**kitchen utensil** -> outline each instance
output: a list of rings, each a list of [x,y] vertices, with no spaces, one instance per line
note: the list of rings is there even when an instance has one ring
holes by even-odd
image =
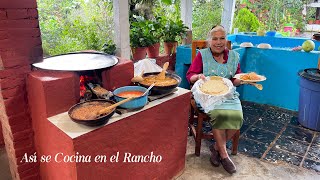
[[[256,87],[257,89],[262,90],[263,90],[263,88],[262,84],[259,84],[250,82],[246,82],[242,84],[249,84]]]
[[[105,114],[111,111],[111,110],[114,111],[116,107],[127,102],[132,100],[136,98],[134,97],[130,97],[128,98],[123,100],[116,103],[101,110],[97,112],[93,112],[86,117],[88,119],[94,119],[102,115],[103,114]]]
[[[33,66],[42,69],[52,70],[71,71],[80,71],[91,70],[100,69],[113,66],[118,63],[118,59],[114,56],[108,54],[97,52],[74,52],[76,53],[71,53],[54,56],[46,58],[41,62],[37,63],[34,63]]]
[[[147,95],[150,90],[155,84],[154,82],[144,93],[142,96],[143,96]]]
[[[131,82],[135,83],[136,82],[140,82],[144,80],[144,78],[142,77],[144,73],[144,71],[142,71],[141,75],[138,75],[132,78],[131,81]]]
[[[169,65],[169,62],[165,62],[167,63],[164,63],[162,71],[158,74],[157,79],[160,80],[164,80],[166,76],[166,71]]]
[[[146,95],[142,95],[138,97],[137,97],[131,101],[120,105],[119,107],[127,109],[138,109],[144,107],[147,103],[148,101],[147,96],[148,98],[147,93]],[[117,95],[124,92],[133,91],[138,91],[143,92],[140,94],[142,94],[147,91],[147,88],[139,86],[124,86],[119,88],[118,88],[113,91],[115,101],[117,102],[121,101],[125,99],[124,97],[119,96]]]
[[[96,84],[88,83],[87,85],[89,86],[91,90],[97,97],[102,98],[108,99],[112,96],[112,92],[109,91],[105,89],[98,84]]]

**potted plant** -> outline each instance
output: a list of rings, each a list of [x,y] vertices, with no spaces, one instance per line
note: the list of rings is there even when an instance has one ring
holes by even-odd
[[[308,24],[314,24],[314,18],[308,18]]]
[[[305,31],[305,27],[306,25],[302,18],[299,18],[295,23],[294,27],[296,30],[295,29],[295,34],[300,34],[300,33]]]
[[[153,40],[152,39],[154,38],[150,32],[150,27],[151,22],[148,20],[143,19],[145,18],[140,17],[136,17],[135,21],[131,23],[130,28],[130,44],[132,52],[132,57],[134,61],[142,59],[144,59],[146,56],[147,47],[153,44]]]
[[[149,27],[150,31],[149,31],[152,36],[149,36],[152,44],[151,45],[147,47],[147,54],[149,58],[157,58],[159,56],[160,42],[162,31],[162,26],[159,20],[161,18],[156,18],[156,20],[150,21]]]
[[[163,27],[162,34],[162,38],[164,42],[164,50],[166,55],[170,55],[174,53],[176,51],[177,41],[182,40],[180,39],[186,37],[188,27],[183,24],[182,20],[180,20],[174,21],[170,19],[166,19],[165,17],[162,17],[161,22]]]

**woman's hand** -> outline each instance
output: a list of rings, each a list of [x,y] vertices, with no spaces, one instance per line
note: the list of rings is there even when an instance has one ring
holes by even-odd
[[[241,80],[240,79],[236,79],[233,81],[233,85],[237,87],[241,85],[242,85]]]
[[[200,79],[201,79],[205,80],[205,76],[202,74],[197,74],[193,75],[190,79],[191,82],[193,83]]]

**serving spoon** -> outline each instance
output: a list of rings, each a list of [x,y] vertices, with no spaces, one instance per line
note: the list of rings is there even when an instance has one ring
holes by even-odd
[[[166,76],[165,75],[167,69],[169,65],[169,62],[165,62],[167,63],[164,63],[162,71],[157,75],[156,79],[159,80],[164,80]]]
[[[149,86],[149,88],[140,96],[145,96],[151,89],[155,84],[155,81],[154,83]]]
[[[135,83],[136,82],[141,82],[145,79],[142,77],[144,73],[144,69],[141,74],[141,75],[134,76],[131,80],[131,82]]]
[[[252,83],[254,82],[249,82],[241,81],[241,84],[249,84],[256,87],[258,90],[263,90],[263,85],[262,84]]]
[[[138,97],[130,97],[128,98],[127,98],[112,105],[107,107],[95,112],[92,112],[86,116],[86,119],[95,119],[103,114],[104,114],[110,111],[120,105],[127,102],[132,100]]]
[[[260,84],[248,82],[248,84],[255,86],[258,90],[263,90],[263,88],[262,84]]]

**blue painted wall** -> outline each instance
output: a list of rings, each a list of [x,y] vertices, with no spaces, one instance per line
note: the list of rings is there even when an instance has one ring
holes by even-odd
[[[244,48],[234,49],[242,55],[241,64],[241,70],[244,72],[251,72],[253,71],[266,76],[267,80],[261,83],[264,88],[261,92],[254,87],[247,84],[237,89],[240,94],[240,99],[253,102],[281,107],[283,108],[297,111],[299,104],[299,80],[298,71],[308,68],[316,68],[319,56],[318,52],[311,53],[301,52],[296,52],[288,50],[278,49],[261,49],[253,47],[254,48]]]
[[[233,42],[233,49],[240,53],[241,62],[240,60],[242,72],[249,72],[254,71],[267,77],[267,80],[261,83],[265,88],[261,91],[257,90],[255,87],[247,85],[242,86],[238,88],[238,92],[241,94],[240,99],[248,101],[276,106],[283,108],[297,111],[299,104],[299,80],[298,71],[308,68],[316,68],[317,66],[319,55],[319,51],[313,51],[309,53],[301,51],[292,51],[289,49],[285,49],[282,47],[294,47],[302,44],[307,39],[299,38],[288,38],[268,37],[241,35],[232,35],[227,38]],[[189,88],[189,85],[185,78],[185,74],[191,62],[191,50],[190,46],[181,46],[177,47],[176,72],[183,79],[180,87]],[[251,42],[255,45],[262,43],[268,43],[272,45],[273,49],[260,49],[255,47],[249,48],[238,48],[241,42]],[[320,42],[316,42],[316,47],[320,46]]]
[[[234,45],[239,45],[244,42],[250,42],[255,46],[256,46],[261,43],[267,43],[271,45],[272,47],[281,48],[292,48],[298,46],[302,46],[303,42],[308,39],[311,39],[309,38],[302,38],[282,37],[274,37],[262,36],[246,35],[242,35],[236,34],[238,35],[229,35],[228,38],[232,43]],[[319,50],[318,49],[320,45],[320,41],[317,41],[313,40],[315,43],[315,50]]]
[[[188,89],[190,88],[190,86],[186,78],[186,74],[190,66],[191,62],[191,49],[190,45],[184,45],[182,46],[178,46],[177,49],[176,58],[175,71],[177,75],[181,77],[181,82],[179,86],[180,87]]]

